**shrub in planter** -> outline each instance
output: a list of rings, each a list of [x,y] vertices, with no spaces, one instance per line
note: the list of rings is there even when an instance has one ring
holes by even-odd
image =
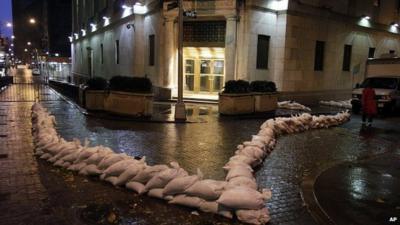
[[[104,100],[106,95],[105,88],[106,90],[108,85],[106,79],[99,77],[95,77],[90,79],[86,82],[86,87],[84,91],[85,100],[84,103],[86,109],[91,110],[103,110],[104,108]]]
[[[240,80],[230,80],[225,83],[224,90],[219,96],[219,111],[221,114],[232,115],[245,114],[249,114],[254,112],[254,101],[253,97],[250,92],[250,85],[248,81]]]
[[[248,81],[240,80],[230,80],[225,83],[223,94],[224,93],[236,94],[241,93],[249,93],[250,91],[250,85]]]
[[[276,91],[277,91],[275,83],[270,81],[255,81],[251,82],[250,87],[254,97],[254,102],[255,112],[264,112],[273,111],[277,109],[277,96]]]
[[[264,92],[262,93],[276,92],[277,90],[275,83],[271,81],[252,81],[250,85],[251,92]]]
[[[152,83],[148,78],[144,77],[135,77],[115,76],[110,79],[109,86],[110,92],[105,101],[105,109],[110,112],[118,114],[121,114],[133,116],[151,116],[152,112],[153,104]]]
[[[101,77],[92,77],[94,78],[90,78],[86,83],[87,89],[90,90],[105,90],[108,86],[107,80]]]
[[[151,93],[152,91],[152,84],[150,80],[146,77],[133,77],[119,76],[115,76],[110,79],[110,90],[117,91],[129,92],[140,93]]]

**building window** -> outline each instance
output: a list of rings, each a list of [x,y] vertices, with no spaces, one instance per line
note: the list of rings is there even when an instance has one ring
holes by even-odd
[[[368,54],[368,58],[374,58],[375,52],[375,48],[371,47],[372,48],[369,48]]]
[[[344,52],[343,61],[342,70],[345,71],[350,71],[351,59],[352,49],[352,45],[345,45],[344,48]]]
[[[154,66],[155,62],[155,35],[149,35],[149,66]]]
[[[325,42],[321,41],[316,41],[315,52],[314,69],[316,71],[321,71],[323,70],[324,62],[324,54]]]
[[[101,60],[101,64],[104,64],[104,51],[103,53],[104,49],[103,44],[102,45],[101,43],[100,48],[101,56],[100,54]]]
[[[268,62],[269,48],[270,36],[262,35],[258,35],[257,50],[257,57],[256,68],[259,69],[268,69]]]
[[[119,40],[116,40],[115,43],[115,63],[118,64],[119,64],[120,55],[119,48]]]

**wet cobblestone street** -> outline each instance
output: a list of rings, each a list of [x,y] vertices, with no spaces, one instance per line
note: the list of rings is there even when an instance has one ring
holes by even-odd
[[[107,224],[114,214],[120,224],[230,224],[235,222],[211,215],[192,215],[190,209],[169,205],[165,202],[137,195],[124,189],[116,189],[110,185],[92,178],[85,178],[54,167],[34,157],[31,133],[30,108],[33,103],[29,101],[19,102],[15,99],[6,102],[7,91],[14,90],[15,84],[0,94],[0,137],[1,141],[0,160],[1,173],[0,182],[0,211],[5,213],[0,214],[1,224],[90,224],[94,223]],[[199,167],[207,178],[223,179],[225,175],[222,167],[234,153],[237,145],[244,141],[251,139],[251,135],[257,133],[264,119],[244,119],[236,120],[219,118],[212,106],[206,105],[199,106],[213,113],[200,116],[207,122],[182,124],[168,123],[152,123],[125,121],[114,121],[85,116],[73,105],[61,99],[50,89],[43,89],[46,97],[42,103],[56,118],[58,132],[65,139],[79,138],[81,140],[88,138],[92,145],[102,145],[107,146],[118,152],[124,152],[133,156],[145,156],[149,164],[166,163],[176,160],[184,168],[193,174]],[[280,137],[277,146],[257,172],[257,180],[260,187],[272,188],[272,199],[267,203],[271,214],[271,224],[315,224],[301,197],[300,183],[313,171],[321,171],[340,162],[369,158],[381,154],[392,153],[399,154],[400,118],[379,118],[368,131],[360,131],[360,116],[354,116],[348,124],[330,129],[316,130]],[[32,88],[28,84],[25,88]]]

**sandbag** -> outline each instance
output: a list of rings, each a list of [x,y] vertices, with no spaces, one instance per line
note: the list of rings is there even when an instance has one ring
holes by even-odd
[[[228,184],[226,185],[225,189],[231,189],[236,187],[241,186],[247,187],[256,190],[257,188],[257,184],[255,179],[253,178],[252,178],[241,176],[237,177],[235,177],[229,180]]]
[[[257,210],[236,210],[236,214],[239,220],[243,222],[256,225],[260,225],[268,223],[270,220],[269,212],[267,208],[264,207],[264,208]]]
[[[125,187],[136,192],[136,193],[141,194],[145,193],[145,186],[141,183],[133,181],[129,181],[131,182],[126,183]]]
[[[105,177],[112,176],[118,176],[124,172],[127,168],[129,166],[136,163],[134,159],[130,158],[132,159],[127,159],[119,161],[114,164],[110,166],[105,170],[104,169],[103,174],[105,174]]]
[[[122,185],[126,183],[134,177],[143,169],[144,169],[144,165],[134,163],[127,166],[124,172],[120,174],[117,181],[116,180],[116,185]]]
[[[164,187],[164,195],[172,195],[184,193],[185,190],[187,189],[196,182],[201,179],[202,179],[203,175],[199,169],[197,175],[188,176],[180,177],[173,179]]]
[[[102,170],[104,170],[111,166],[112,165],[116,163],[125,159],[127,159],[127,155],[125,154],[109,154],[98,164],[98,168]]]
[[[142,170],[131,180],[134,181],[139,182],[144,184],[146,183],[157,174],[162,171],[169,169],[169,167],[165,165],[156,165],[154,166],[150,166],[144,167],[146,168]]]
[[[200,204],[200,205],[199,209],[204,212],[218,214],[230,219],[234,218],[233,217],[233,215],[231,211],[230,211],[226,208],[218,204],[217,202],[213,201],[202,201]]]
[[[219,181],[208,179],[204,179],[206,180],[201,180],[196,182],[191,186],[187,189],[186,188],[185,192],[187,195],[199,197],[206,200],[211,200],[209,201],[215,200],[219,198],[227,183],[227,182],[223,181]]]
[[[98,169],[96,165],[92,164],[90,165],[88,165],[82,168],[79,172],[79,174],[86,175],[100,175],[102,173],[101,170]]]
[[[228,173],[226,177],[227,182],[228,181],[233,178],[242,176],[250,178],[253,178],[253,174],[251,169],[250,171],[247,167],[236,166],[236,167],[231,168]]]
[[[224,190],[221,195],[217,201],[217,203],[218,203],[226,207],[234,209],[252,209],[256,210],[260,209],[264,207],[264,200],[268,197],[253,189],[246,187],[242,187],[240,186],[235,188]]]
[[[163,188],[173,179],[179,177],[187,176],[188,174],[186,171],[181,168],[171,168],[163,171],[162,171],[156,175],[147,182],[145,186],[147,191],[148,190],[158,188]]]
[[[162,199],[164,199],[163,190],[163,188],[157,188],[149,190],[149,192],[147,194],[148,196],[157,198]]]
[[[183,195],[178,195],[174,196],[172,200],[169,201],[170,204],[176,204],[185,206],[195,208],[199,208],[201,204],[204,200],[200,198],[191,196],[189,196],[182,194]]]

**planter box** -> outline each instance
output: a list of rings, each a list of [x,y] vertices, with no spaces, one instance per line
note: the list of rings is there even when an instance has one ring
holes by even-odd
[[[133,93],[127,92],[111,91],[105,99],[104,104],[104,109],[109,112],[117,114],[133,116],[151,116],[153,109],[153,94],[149,94]]]
[[[249,93],[243,94],[228,94],[220,93],[219,96],[219,114],[230,115],[250,114],[254,113],[254,99],[253,95]]]
[[[85,102],[85,108],[89,110],[104,110],[104,101],[107,94],[104,90],[86,90],[85,92],[84,90]]]
[[[255,112],[264,112],[275,111],[277,108],[277,100],[278,102],[277,94],[275,93],[261,93],[255,92],[257,93],[253,93],[254,97],[254,104]]]

